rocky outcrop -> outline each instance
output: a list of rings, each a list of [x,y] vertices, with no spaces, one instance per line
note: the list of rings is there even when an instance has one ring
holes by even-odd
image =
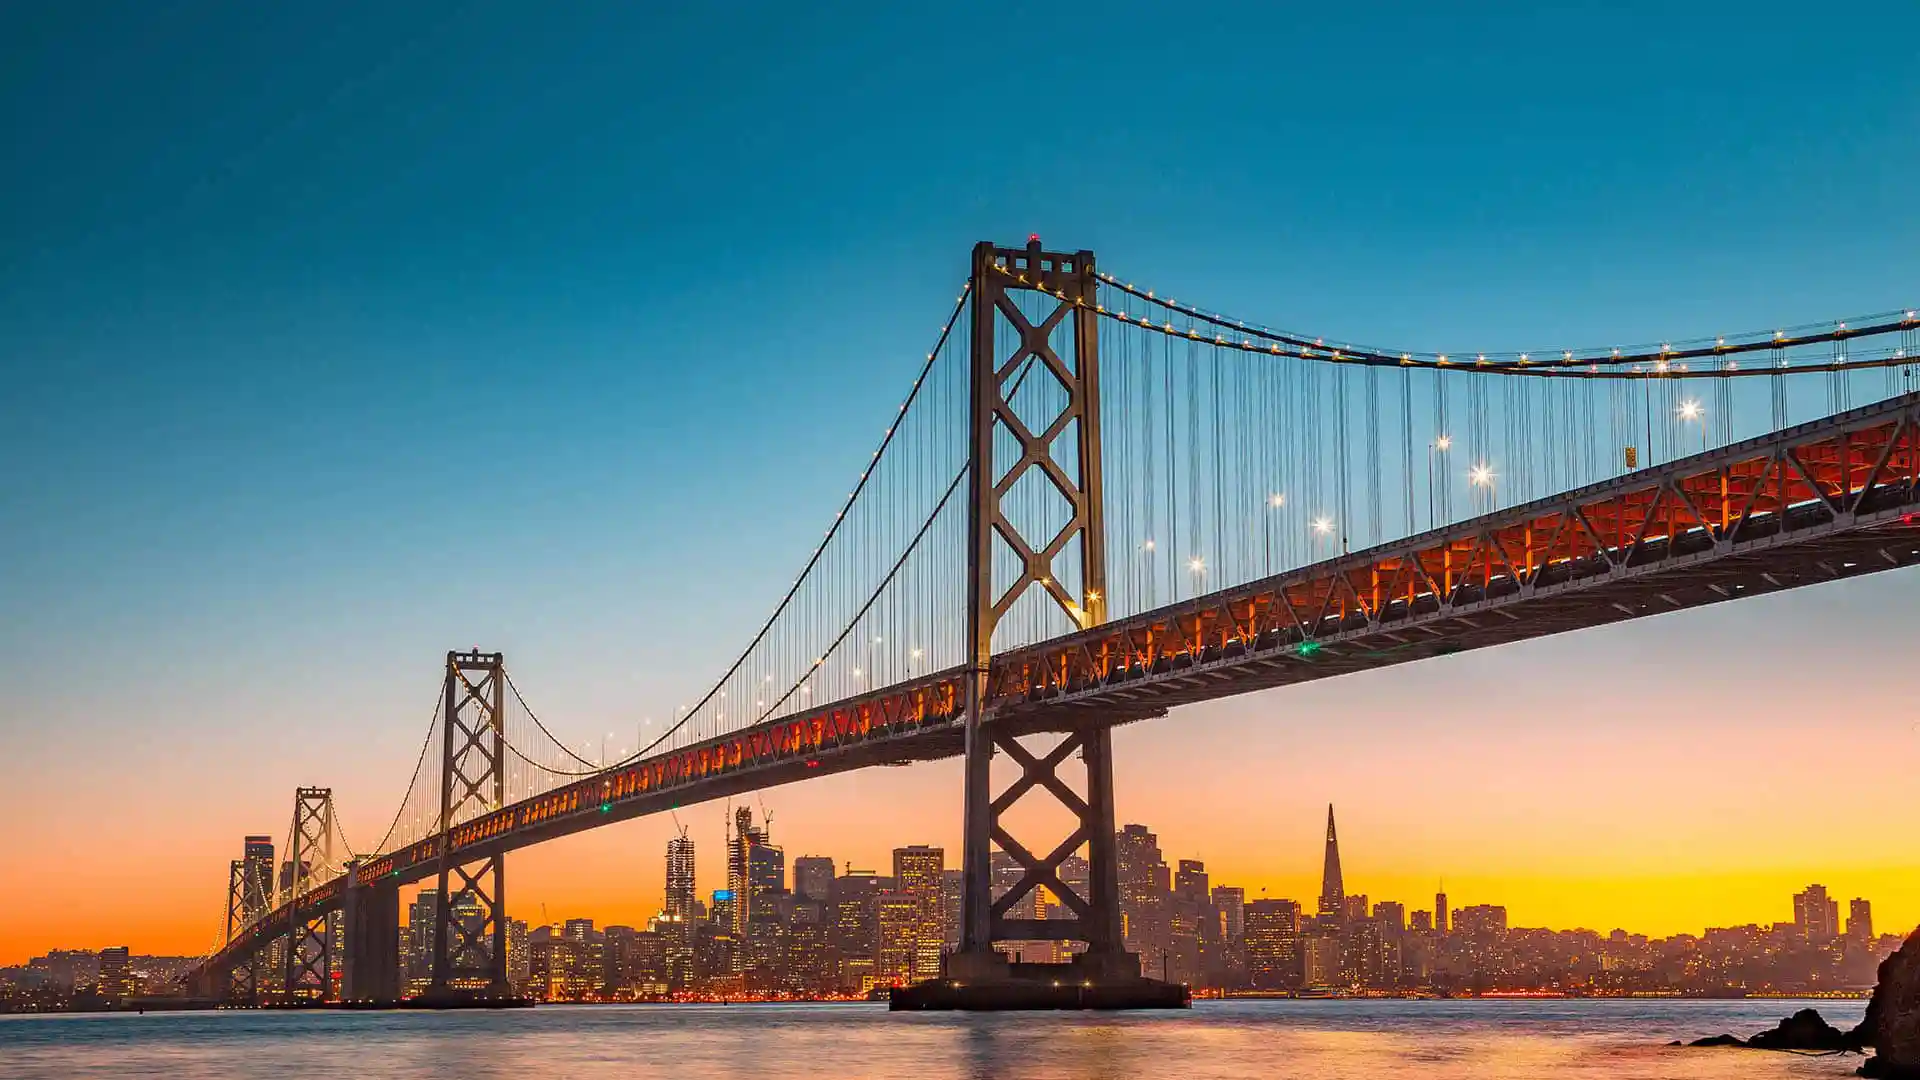
[[[1782,1021],[1773,1029],[1761,1032],[1747,1040],[1746,1045],[1757,1049],[1811,1051],[1835,1051],[1858,1048],[1850,1033],[1841,1031],[1827,1022],[1816,1009],[1806,1008],[1798,1011]]]
[[[1745,1041],[1733,1035],[1724,1033],[1699,1039],[1685,1045],[1697,1048],[1722,1047],[1746,1047]],[[1681,1045],[1678,1041],[1669,1045]]]
[[[1854,1031],[1857,1041],[1875,1048],[1875,1055],[1860,1070],[1861,1075],[1892,1080],[1920,1080],[1920,929],[1916,929],[1896,952],[1883,961],[1878,970],[1878,982],[1861,1025]]]

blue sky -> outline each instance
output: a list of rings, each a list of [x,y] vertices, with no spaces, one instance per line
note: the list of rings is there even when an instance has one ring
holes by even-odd
[[[989,12],[913,6],[421,5],[276,6],[193,4],[12,5],[0,12],[0,462],[1,786],[22,796],[66,790],[90,774],[232,833],[284,816],[285,789],[318,773],[384,807],[404,782],[446,647],[505,648],[524,689],[583,734],[667,710],[721,666],[784,586],[860,467],[952,302],[972,242],[1042,233],[1052,246],[1094,248],[1110,271],[1278,325],[1404,347],[1533,347],[1651,340],[1820,319],[1914,303],[1920,258],[1913,204],[1920,74],[1904,61],[1920,12],[1902,3],[1853,10],[1843,23],[1788,5],[1594,5],[1459,12],[1428,7],[1124,7]],[[251,762],[219,794],[178,784],[210,760]]]

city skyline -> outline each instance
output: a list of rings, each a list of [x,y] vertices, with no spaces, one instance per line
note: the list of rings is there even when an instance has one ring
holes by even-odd
[[[850,871],[897,878],[902,851],[926,850],[937,856],[957,849],[937,843],[893,844],[871,861],[831,852],[831,841],[791,848],[772,833],[771,818],[756,818],[754,806],[728,801],[719,804],[728,816],[718,834],[701,843],[701,832],[679,817],[664,847],[664,871],[642,877],[652,883],[635,893],[608,901],[563,901],[536,893],[509,904],[509,916],[534,927],[583,920],[600,926],[646,926],[664,918],[691,921],[695,908],[711,915],[722,893],[735,905],[723,916],[743,939],[753,918],[749,904],[739,902],[759,891],[788,889],[800,895],[802,878],[810,872],[826,871],[829,881]],[[1287,876],[1291,889],[1242,882],[1216,869],[1210,876],[1217,883],[1233,883],[1250,903],[1271,900],[1290,902],[1304,917],[1339,915],[1347,881],[1364,880],[1367,887],[1355,891],[1380,899],[1447,897],[1453,907],[1499,906],[1512,926],[1557,931],[1617,932],[1652,938],[1697,935],[1717,928],[1806,922],[1800,892],[1809,885],[1831,899],[1833,924],[1840,927],[1857,912],[1844,905],[1874,902],[1862,889],[1828,885],[1829,881],[1848,882],[1850,878],[1818,875],[1796,879],[1791,890],[1771,893],[1756,913],[1749,907],[1693,925],[1650,929],[1623,918],[1561,924],[1529,920],[1524,906],[1517,910],[1496,892],[1472,886],[1463,891],[1457,878],[1435,877],[1425,893],[1402,875],[1349,875],[1352,851],[1338,844],[1334,804],[1326,805],[1318,867]],[[263,877],[284,887],[289,869],[269,836],[248,835],[232,872],[252,882]],[[1135,829],[1168,865],[1210,864],[1199,852],[1185,853],[1149,826],[1131,822],[1121,830],[1124,874],[1126,836]],[[1891,930],[1905,929],[1898,901],[1877,907],[1879,925]],[[169,950],[133,940],[131,947],[145,955],[174,955]],[[402,891],[408,905],[433,890],[430,883]],[[79,939],[40,949],[98,949]],[[26,962],[32,956],[0,957],[0,967]],[[120,941],[128,936],[103,929],[104,940]],[[1363,845],[1358,866],[1373,866]],[[1405,909],[1417,913],[1418,899]],[[942,863],[951,872],[957,863]]]
[[[1791,895],[1791,918],[1661,938],[1624,929],[1525,927],[1499,903],[1462,903],[1442,888],[1426,903],[1363,891],[1370,883],[1347,878],[1331,804],[1315,901],[1248,895],[1246,888],[1211,874],[1202,860],[1170,858],[1151,826],[1127,822],[1115,835],[1125,944],[1147,973],[1212,993],[1353,993],[1428,996],[1550,992],[1579,996],[1638,994],[1840,993],[1870,985],[1875,966],[1904,936],[1877,932],[1871,900],[1842,897],[1816,882]],[[856,998],[938,976],[959,942],[959,875],[941,847],[910,843],[892,848],[891,865],[876,872],[816,854],[788,858],[766,818],[743,805],[734,810],[725,838],[727,874],[708,890],[695,871],[697,841],[685,827],[666,842],[662,860],[665,905],[646,919],[622,923],[599,913],[545,911],[538,922],[515,918],[505,927],[506,973],[514,992],[549,1001],[706,1000],[747,997]],[[185,969],[185,958],[150,955],[120,945],[97,951],[54,950],[22,966],[0,965],[0,1011],[101,1007],[141,994],[164,993],[169,973]],[[402,993],[429,992],[440,894],[429,885],[409,896],[400,928]],[[1000,948],[1025,962],[1059,963],[1080,946],[1061,942],[1016,940]],[[1049,920],[1072,915],[1042,889],[1011,908],[1013,918]],[[234,875],[251,879],[275,857],[262,837],[248,836]],[[1084,891],[1089,864],[1076,854],[1059,871],[1070,889]],[[999,855],[994,861],[995,895],[1018,882],[1015,860]],[[478,907],[454,911],[453,920],[477,928],[486,918]]]
[[[1199,72],[1221,37],[1203,20],[1140,36],[1123,20],[972,13],[929,42],[886,19],[764,20],[717,41],[682,13],[557,11],[491,23],[484,12],[193,12],[115,21],[54,8],[0,13],[20,62],[4,65],[23,166],[1,208],[0,354],[14,360],[0,418],[0,541],[0,741],[0,964],[71,944],[195,952],[209,947],[242,835],[284,836],[296,785],[332,786],[341,830],[362,846],[381,837],[408,782],[448,647],[502,649],[546,722],[581,756],[618,758],[703,696],[791,582],[894,415],[982,239],[1098,250],[1101,268],[1317,336],[1420,347],[1582,347],[1751,330],[1913,305],[1920,235],[1902,183],[1920,159],[1905,106],[1915,74],[1886,66],[1866,34],[1835,42],[1829,61],[1751,79],[1739,58],[1792,53],[1805,29],[1781,20],[1670,12],[1659,27],[1559,10],[1477,25],[1439,13],[1246,15],[1236,38],[1310,41],[1281,82],[1251,67]],[[1882,924],[1920,924],[1920,866],[1903,777],[1920,773],[1920,726],[1896,685],[1920,580],[1910,569],[1178,709],[1114,731],[1117,812],[1255,895],[1315,899],[1324,804],[1342,805],[1347,877],[1391,896],[1422,896],[1442,877],[1463,903],[1502,902],[1522,924],[1670,931],[1780,919],[1779,900],[1815,881],[1875,901]],[[960,850],[961,767],[951,761],[829,777],[768,791],[789,856],[820,850],[880,870],[901,833]],[[665,903],[658,857],[676,826],[664,815],[513,852],[511,914],[568,909],[633,923]],[[1008,37],[1071,57],[1088,93],[1133,112],[1067,137],[1004,120],[1034,106],[1018,82],[979,80],[977,64]],[[681,808],[699,836],[698,878],[725,876],[720,803]],[[1393,161],[1390,168],[1301,168],[1298,148],[1339,146]],[[1620,78],[1567,80],[1569,43]],[[1074,161],[1072,181],[1013,162]],[[1388,75],[1355,82],[1354,55]]]

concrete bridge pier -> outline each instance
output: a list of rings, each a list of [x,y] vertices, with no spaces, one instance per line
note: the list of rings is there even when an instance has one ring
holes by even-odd
[[[345,1001],[399,1001],[403,990],[400,966],[399,891],[397,884],[377,882],[370,885],[351,884],[345,891],[342,908],[342,927],[344,939],[340,947],[343,963],[341,999]],[[354,880],[351,866],[347,872],[348,882]]]

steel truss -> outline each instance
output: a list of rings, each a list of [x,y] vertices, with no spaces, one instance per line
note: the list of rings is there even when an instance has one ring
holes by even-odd
[[[504,802],[504,698],[506,682],[503,654],[448,652],[444,688],[444,729],[440,832],[438,839],[438,897],[431,994],[482,993],[488,996],[508,996],[503,857],[498,851],[477,859],[456,859],[449,833],[466,820],[499,810]]]
[[[1920,394],[1909,394],[1382,546],[1132,617],[997,657],[986,700],[994,714],[1069,716],[1078,708],[1108,711],[1118,703],[1151,712],[1189,703],[1879,571],[1920,562]]]
[[[324,999],[332,994],[334,949],[328,914],[302,909],[296,901],[315,883],[322,880],[333,864],[332,839],[335,831],[331,788],[297,788],[290,847],[288,855],[289,899],[283,990],[287,997],[314,997]]]

